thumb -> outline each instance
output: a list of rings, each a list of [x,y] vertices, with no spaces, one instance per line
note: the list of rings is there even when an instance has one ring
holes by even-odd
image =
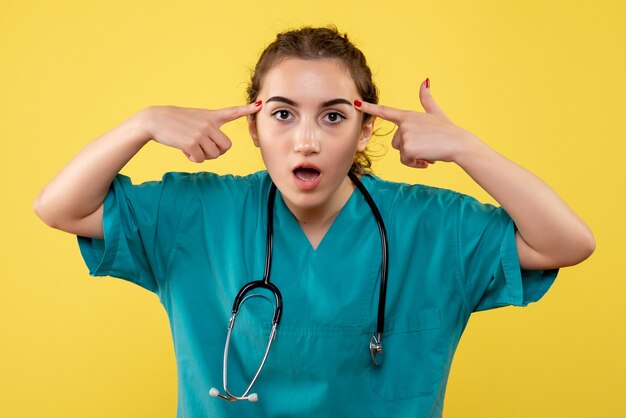
[[[421,104],[426,112],[429,113],[439,115],[444,117],[447,119],[445,113],[439,106],[434,99],[431,94],[430,85],[430,81],[428,77],[426,80],[421,83],[420,88],[419,95]]]

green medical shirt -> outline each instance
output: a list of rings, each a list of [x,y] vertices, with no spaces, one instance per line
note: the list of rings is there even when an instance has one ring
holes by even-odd
[[[174,342],[178,377],[178,417],[275,417],[298,416],[339,417],[441,417],[448,373],[457,344],[472,312],[508,305],[522,306],[540,299],[554,281],[557,271],[520,271],[513,222],[503,209],[480,203],[470,197],[447,190],[385,181],[373,175],[361,179],[380,209],[388,232],[390,256],[382,366],[372,365],[368,342],[376,327],[380,274],[381,246],[376,222],[363,196],[356,189],[315,251],[278,193],[274,211],[274,254],[270,280],[281,290],[284,303],[282,321],[265,366],[252,392],[258,392],[259,401],[230,403],[208,396],[211,386],[222,390],[222,371],[224,344],[234,296],[245,283],[263,278],[268,195],[271,182],[266,170],[243,177],[200,173],[166,173],[160,181],[134,185],[123,174],[116,177],[104,202],[104,241],[79,237],[80,249],[92,275],[121,277],[155,293],[167,312]],[[252,298],[244,304],[236,324],[229,355],[229,390],[240,396],[256,370],[266,345],[273,309],[266,299]]]

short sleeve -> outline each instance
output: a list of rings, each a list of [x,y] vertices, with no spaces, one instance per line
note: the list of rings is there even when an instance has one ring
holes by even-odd
[[[104,202],[103,225],[104,239],[93,239],[79,236],[78,241],[81,253],[91,276],[111,276],[125,279],[153,292],[158,292],[160,279],[165,275],[166,266],[175,238],[179,216],[174,216],[176,205],[179,209],[185,206],[180,197],[168,191],[167,185],[172,173],[168,173],[159,181],[146,182],[140,185],[133,185],[128,177],[118,174],[112,183]]]
[[[519,262],[515,237],[516,228],[513,221],[503,208],[481,203],[469,196],[459,195],[457,217],[456,222],[459,265],[468,304],[472,311],[480,311],[509,305],[522,306],[538,301],[548,290],[558,274],[558,270],[521,270]]]

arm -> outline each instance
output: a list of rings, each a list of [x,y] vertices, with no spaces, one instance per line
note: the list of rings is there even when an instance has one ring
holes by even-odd
[[[473,134],[453,124],[432,98],[429,87],[423,82],[420,88],[420,99],[426,114],[367,103],[355,104],[359,110],[389,120],[399,126],[391,145],[399,150],[402,163],[413,168],[425,168],[437,161],[455,162],[465,171],[509,213],[517,227],[516,242],[521,267],[525,269],[548,269],[577,264],[589,257],[595,248],[595,240],[589,228],[548,185],[525,169],[495,152]]]
[[[459,153],[453,160],[506,210],[515,222],[517,228],[516,237],[517,248],[521,267],[525,269],[545,269],[562,267],[576,264],[588,258],[595,249],[595,240],[590,229],[547,184],[527,170],[502,156],[489,147],[476,137],[470,134],[463,142]]]
[[[152,139],[160,143],[180,149],[193,162],[198,162],[219,157],[231,147],[231,141],[220,130],[221,125],[245,115],[252,114],[260,109],[260,102],[247,105],[215,110],[180,108],[172,106],[158,106],[146,108],[84,147],[44,188],[39,194],[34,205],[35,212],[49,226],[74,234],[95,238],[103,238],[102,220],[103,212],[103,203],[111,183],[117,174],[130,159],[147,143]]]

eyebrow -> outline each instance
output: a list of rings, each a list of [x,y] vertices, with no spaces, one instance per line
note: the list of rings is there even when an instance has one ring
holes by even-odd
[[[346,104],[352,107],[352,103],[346,99],[342,98],[337,98],[335,99],[329,100],[321,103],[319,108],[323,108],[339,104]],[[298,107],[298,104],[292,100],[285,97],[279,96],[274,96],[265,101],[266,103],[273,102],[282,102],[292,106]]]

